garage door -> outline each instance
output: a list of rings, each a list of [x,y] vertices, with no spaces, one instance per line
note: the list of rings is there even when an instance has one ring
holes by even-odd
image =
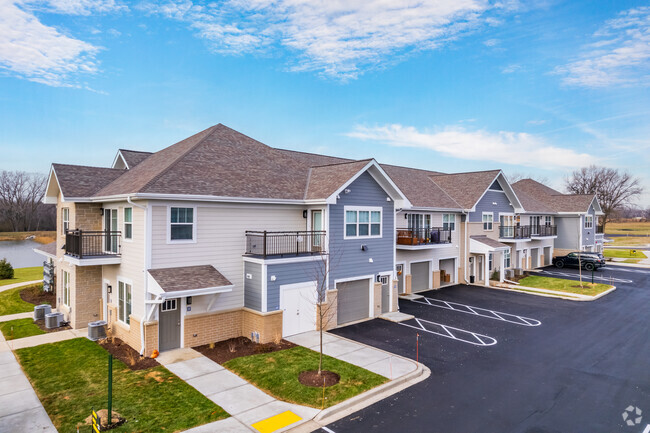
[[[550,265],[552,261],[552,258],[551,247],[544,247],[544,265]]]
[[[412,278],[411,283],[413,292],[421,291],[430,289],[429,283],[430,277],[429,262],[420,262],[418,263],[411,263],[411,274]]]
[[[369,317],[370,297],[369,287],[371,281],[367,279],[338,283],[336,286],[338,291],[337,300],[337,324],[340,325],[351,322],[364,319]]]

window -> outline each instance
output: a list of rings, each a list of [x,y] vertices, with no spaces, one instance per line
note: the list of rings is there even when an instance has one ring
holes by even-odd
[[[482,218],[483,226],[483,230],[488,231],[489,229],[489,231],[493,230],[493,213],[489,212],[491,213],[483,213]]]
[[[62,278],[63,304],[69,307],[70,305],[70,274],[66,271],[62,271]]]
[[[504,266],[505,268],[509,268],[511,265],[511,253],[510,249],[503,251],[504,257]]]
[[[132,239],[132,208],[128,207],[129,208],[124,208],[124,235],[125,239]]]
[[[545,226],[551,226],[552,224],[552,217],[550,216],[545,216]]]
[[[488,267],[490,271],[493,269],[493,254],[491,253],[489,253],[488,262],[489,267]]]
[[[194,208],[182,208],[172,207],[170,210],[171,215],[170,238],[172,240],[193,240],[194,220],[193,218]]]
[[[417,214],[407,214],[408,228],[411,230],[417,230],[423,228],[431,228],[431,215]]]
[[[165,312],[166,311],[172,311],[177,309],[177,300],[175,299],[168,299],[170,300],[165,300],[161,305],[161,311]]]
[[[538,234],[539,230],[539,226],[541,221],[541,217],[539,216],[531,216],[530,219],[531,230],[531,234],[536,235]]]
[[[62,229],[64,234],[68,231],[69,227],[69,208],[62,208]]]
[[[443,214],[443,230],[447,230],[454,231],[455,229],[455,214]]]
[[[584,228],[587,229],[593,228],[593,216],[591,215],[586,215],[585,217],[585,221]]]
[[[345,213],[345,238],[356,237],[381,237],[381,225],[382,219],[381,212],[381,208],[364,208],[352,209],[346,208]]]
[[[124,283],[123,281],[119,281],[118,284],[118,319],[126,324],[130,324],[130,317],[132,310],[132,288],[131,284]]]

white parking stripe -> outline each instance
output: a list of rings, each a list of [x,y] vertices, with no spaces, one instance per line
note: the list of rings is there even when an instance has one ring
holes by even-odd
[[[422,297],[424,298],[410,301],[430,306],[442,308],[454,311],[478,316],[502,321],[525,326],[538,326],[542,323],[538,320],[513,314],[490,310],[479,307],[447,301],[438,300],[433,298]]]
[[[489,346],[497,344],[497,340],[491,337],[466,330],[418,318],[414,319],[418,326],[411,325],[403,322],[397,323],[400,325],[410,327],[425,332],[448,338],[474,345],[481,346]]]
[[[603,283],[607,283],[611,282],[618,283],[633,283],[633,281],[628,279],[624,279],[612,277],[608,277],[601,274],[594,276],[594,281],[599,281]],[[541,273],[554,276],[559,276],[567,278],[576,279],[580,279],[578,274],[562,272],[558,271],[552,271],[542,270],[538,273]],[[583,281],[591,281],[591,274],[586,270],[582,277]]]
[[[334,431],[324,426],[322,427],[321,428],[321,429],[329,433],[335,433]]]
[[[650,433],[650,424],[648,424],[644,430],[643,433]]]

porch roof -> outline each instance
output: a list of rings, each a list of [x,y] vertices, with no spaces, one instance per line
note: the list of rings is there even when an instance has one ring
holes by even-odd
[[[481,236],[470,236],[470,253],[482,254],[491,252],[507,250],[511,248],[507,245],[502,243],[483,235]]]
[[[212,294],[232,291],[233,284],[212,265],[201,265],[199,266],[194,266],[152,269],[148,271],[150,284],[149,289],[150,292],[163,298],[176,298]]]
[[[33,251],[44,256],[48,258],[55,259],[56,259],[56,241],[53,241],[53,242],[34,248],[33,247]]]

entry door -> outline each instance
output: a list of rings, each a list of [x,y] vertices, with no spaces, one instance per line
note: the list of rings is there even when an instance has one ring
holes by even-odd
[[[113,232],[118,230],[118,213],[117,209],[104,209],[104,230],[108,232]],[[112,235],[111,233],[107,233],[105,237],[105,251],[112,253],[117,253],[118,249],[117,236]]]
[[[166,300],[160,305],[159,324],[159,343],[160,351],[175,349],[180,347],[180,330],[181,326],[180,305],[180,300],[176,299],[169,299],[171,300]]]
[[[311,210],[311,231],[323,231],[323,219],[321,210]],[[323,240],[320,234],[313,234],[312,239],[312,251],[321,251],[322,245]]]
[[[484,274],[483,256],[479,254],[477,262],[478,270],[478,279],[479,281],[483,281],[484,279],[483,273]]]
[[[380,281],[382,284],[381,289],[382,303],[382,307],[381,309],[382,313],[386,313],[390,311],[390,277],[387,275],[380,276]]]
[[[309,331],[315,329],[316,321],[316,307],[317,299],[316,295],[317,285],[313,282],[296,285],[288,285],[280,287],[281,294],[280,307],[283,312],[283,337]]]

